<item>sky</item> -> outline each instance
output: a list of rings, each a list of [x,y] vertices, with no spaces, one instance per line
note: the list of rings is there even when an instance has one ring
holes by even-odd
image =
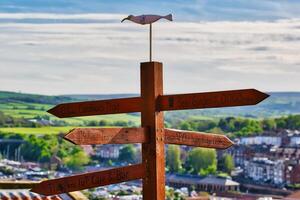
[[[120,20],[130,14],[157,14],[164,15],[173,13],[174,22],[161,21],[153,24],[153,60],[163,62],[164,68],[164,83],[165,93],[179,93],[213,91],[234,89],[255,88],[262,91],[300,91],[300,58],[299,54],[300,44],[300,1],[239,0],[157,1],[131,1],[67,0],[1,0],[0,8],[0,90],[51,95],[64,94],[102,94],[125,93],[139,93],[140,88],[139,69],[140,62],[148,62],[149,50],[149,27],[128,22],[120,24]]]

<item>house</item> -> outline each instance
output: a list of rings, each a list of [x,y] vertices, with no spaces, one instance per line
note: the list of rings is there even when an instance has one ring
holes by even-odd
[[[271,183],[276,185],[280,185],[284,183],[284,170],[285,166],[283,160],[279,160],[273,161],[263,157],[261,158],[254,157],[253,159],[246,161],[245,162],[245,170],[244,172],[246,177],[250,178],[255,181],[260,182],[266,182]]]
[[[0,199],[3,200],[43,200],[89,200],[80,192],[76,192],[64,193],[59,195],[47,196],[47,197],[37,194],[30,192],[29,189],[33,187],[36,184],[38,184],[38,182],[26,181],[0,181]]]
[[[119,158],[120,150],[120,145],[116,145],[113,144],[109,145],[102,145],[98,147],[97,147],[95,155],[100,157],[104,159],[117,159]]]
[[[290,164],[292,165],[288,165],[285,169],[285,175],[286,183],[289,184],[299,184],[300,182],[300,165],[298,164],[294,165]]]
[[[166,177],[166,183],[170,186],[176,188],[188,187],[191,191],[192,188],[198,191],[218,192],[227,191],[239,191],[239,183],[232,180],[228,178],[222,178],[211,176],[203,177],[195,175],[187,175],[171,174],[167,174]]]
[[[236,145],[225,151],[233,156],[234,160],[236,166],[241,168],[243,171],[242,175],[259,183],[269,184],[279,186],[283,186],[287,184],[293,184],[300,183],[300,175],[298,175],[300,171],[300,131],[295,130],[280,130],[278,131],[273,131],[262,133],[264,134],[248,137],[243,137],[235,140],[238,145]],[[218,152],[218,158],[223,155],[224,151]]]
[[[280,146],[282,143],[282,138],[277,136],[255,136],[251,137],[245,137],[241,138],[239,144],[242,145],[267,145]]]

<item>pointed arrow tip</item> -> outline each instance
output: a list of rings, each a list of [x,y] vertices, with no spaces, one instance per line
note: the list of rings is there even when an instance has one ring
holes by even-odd
[[[271,96],[272,95],[266,94],[268,93],[264,93],[265,97],[265,99]]]
[[[261,101],[258,102],[261,102],[268,98],[269,96],[270,98],[270,95],[266,93],[261,92]]]
[[[59,118],[64,118],[67,116],[64,116],[63,108],[63,104],[58,104],[60,105],[57,105],[46,111],[49,113]]]
[[[233,146],[235,143],[230,139],[226,136],[223,136],[226,138],[227,144],[225,148],[223,149],[227,149]]]
[[[60,117],[56,115],[58,114],[55,112],[55,111],[57,107],[58,106],[55,106],[50,109],[46,111],[48,112],[48,113],[53,115],[57,117]]]
[[[72,135],[73,131],[77,130],[76,129],[75,127],[74,129],[70,130],[63,138],[68,141],[75,145],[77,145],[77,143],[73,140]]]
[[[266,93],[260,91],[256,89],[252,89],[253,92],[256,93],[257,97],[258,96],[257,101],[256,105],[257,104],[263,101],[269,97],[270,97],[270,95]]]
[[[235,146],[235,143],[229,139],[228,139],[230,143],[229,144],[227,148],[229,148],[233,146],[234,144]]]

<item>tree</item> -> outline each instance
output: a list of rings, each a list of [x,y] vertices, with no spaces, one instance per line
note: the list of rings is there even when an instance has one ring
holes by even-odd
[[[198,174],[202,171],[203,173],[203,170],[209,170],[210,173],[214,173],[216,171],[217,161],[217,157],[216,152],[214,149],[200,148],[194,148],[193,150],[189,152],[187,161],[191,168],[193,174]]]
[[[286,123],[287,127],[285,128],[294,129],[299,129],[300,127],[300,115],[291,115],[286,118]]]
[[[263,129],[266,130],[270,131],[271,130],[275,130],[276,128],[276,123],[274,119],[264,119],[262,122]]]
[[[169,145],[167,151],[167,153],[166,162],[170,172],[179,172],[180,168],[181,168],[180,151],[180,147],[177,145]]]
[[[174,192],[175,194],[175,192],[173,188],[166,188],[166,199],[169,200],[174,200],[175,196]]]
[[[279,118],[275,119],[275,121],[278,129],[279,128],[286,128],[287,126],[286,120],[283,118]]]
[[[89,156],[82,150],[78,148],[74,148],[72,153],[71,155],[64,158],[63,160],[65,165],[72,169],[77,170],[81,169],[84,165],[88,164],[90,160]]]
[[[87,124],[87,126],[97,126],[98,125],[97,121],[93,120],[92,121],[88,121]]]
[[[131,144],[128,144],[124,146],[120,151],[119,159],[122,161],[134,162],[136,157],[137,152],[136,151],[135,147]]]
[[[248,120],[247,118],[247,123],[239,132],[243,134],[244,135],[249,135],[255,133],[262,133],[263,131],[261,124],[259,121],[252,120]]]
[[[233,157],[229,154],[224,154],[221,161],[223,165],[223,171],[224,171],[229,174],[231,174],[231,172],[234,168],[235,167]]]
[[[206,131],[216,127],[217,125],[218,124],[214,121],[210,120],[197,120],[196,123],[196,129],[199,131]]]
[[[29,135],[31,136],[24,138],[27,142],[23,145],[21,150],[22,154],[23,155],[25,160],[34,161],[44,162],[49,162],[52,154],[53,152],[53,148],[57,146],[57,138],[53,136],[49,135],[43,135],[42,137],[38,137],[35,135]]]
[[[118,120],[118,121],[113,122],[113,126],[124,127],[128,126],[128,125],[127,121],[122,120]]]
[[[100,120],[99,122],[99,126],[108,126],[111,124],[106,120]]]
[[[200,175],[202,176],[206,176],[210,174],[215,174],[217,169],[217,166],[215,165],[211,165],[206,168],[204,168],[200,169]]]
[[[189,123],[185,121],[180,124],[180,129],[183,130],[191,130],[191,127]]]

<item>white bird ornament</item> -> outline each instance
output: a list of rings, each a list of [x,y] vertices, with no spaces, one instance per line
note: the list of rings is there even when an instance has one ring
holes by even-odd
[[[149,24],[150,26],[149,34],[150,46],[150,63],[152,60],[152,23],[153,23],[161,19],[165,19],[171,21],[173,21],[172,16],[172,14],[170,14],[165,16],[155,15],[140,15],[138,16],[130,15],[122,20],[121,22],[125,22],[123,21],[128,20],[138,24],[144,25]]]

